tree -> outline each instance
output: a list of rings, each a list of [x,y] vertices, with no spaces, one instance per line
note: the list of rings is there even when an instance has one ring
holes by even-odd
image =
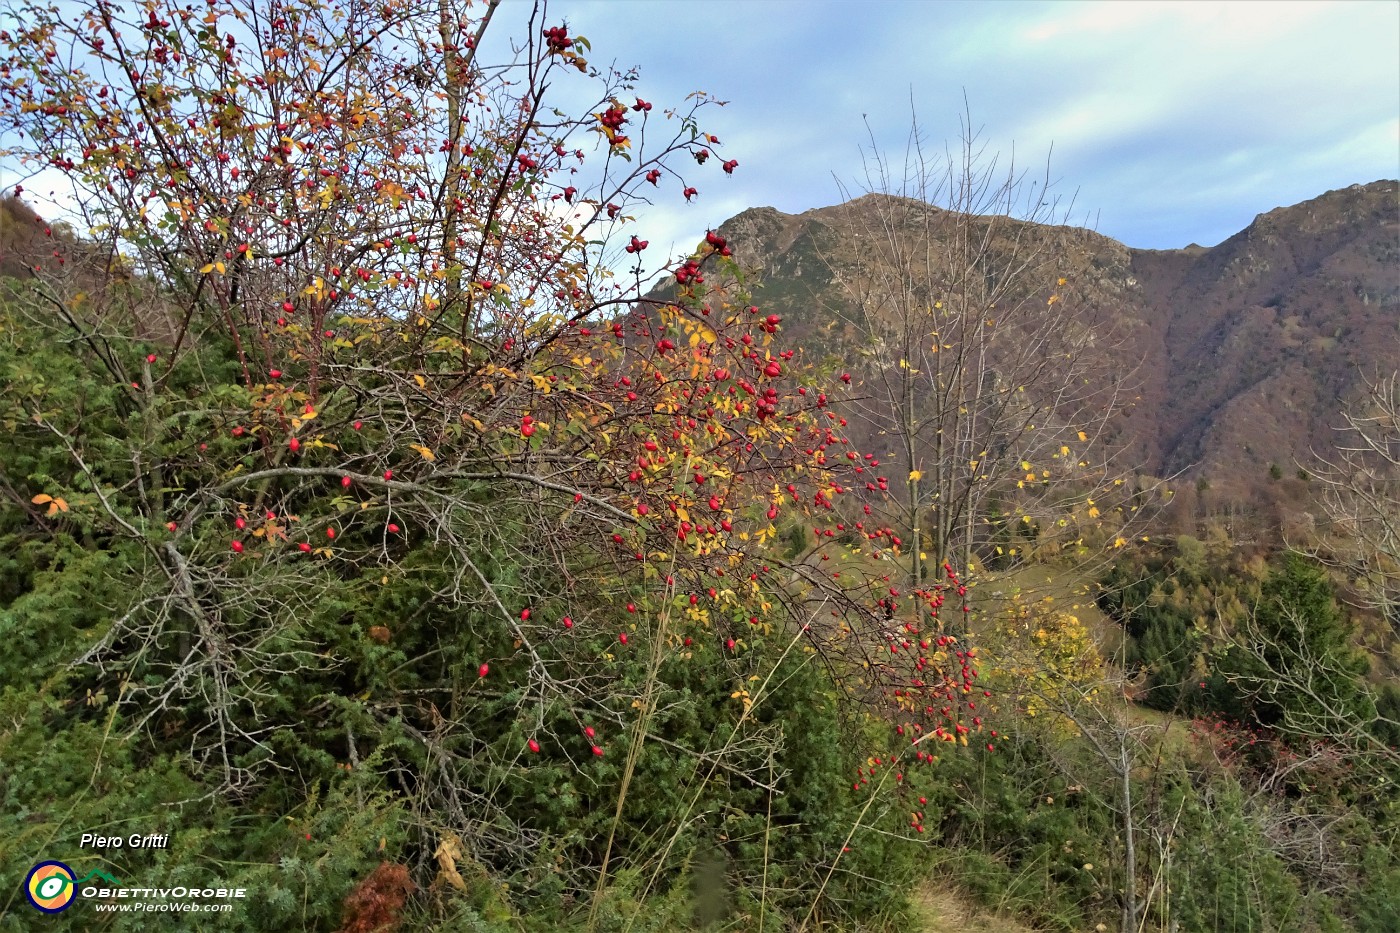
[[[1122,494],[1130,490],[1109,457],[1110,422],[1120,409],[1126,368],[1117,358],[1114,329],[1106,311],[1075,302],[1068,271],[1077,241],[1090,234],[1064,227],[1060,206],[1048,191],[1048,179],[1030,177],[1013,162],[1004,168],[965,119],[960,142],[943,156],[932,153],[915,119],[902,165],[894,166],[873,142],[865,162],[864,197],[849,204],[850,223],[863,246],[855,260],[827,258],[840,286],[835,312],[858,336],[868,376],[850,408],[896,447],[892,521],[909,535],[909,583],[918,592],[945,562],[964,567],[1064,549],[1087,552],[1091,528],[1102,538],[1101,515],[1117,520],[1133,509]],[[1123,544],[1115,529],[1106,541]]]
[[[718,793],[769,794],[790,768],[780,730],[757,715],[798,699],[753,685],[794,683],[793,658],[844,702],[888,702],[887,685],[908,683],[921,652],[878,659],[867,637],[882,621],[873,573],[826,570],[819,558],[840,555],[835,503],[853,486],[823,407],[798,391],[775,324],[749,312],[741,296],[710,296],[705,279],[730,261],[722,238],[651,269],[680,288],[650,316],[625,314],[644,284],[618,285],[604,243],[633,230],[630,209],[658,191],[694,197],[689,171],[729,175],[737,166],[699,126],[706,97],[689,110],[653,109],[627,73],[592,67],[588,42],[533,8],[516,60],[500,67],[475,57],[499,7],[353,0],[330,4],[215,0],[197,10],[174,3],[20,6],[0,38],[0,155],[57,192],[44,213],[66,213],[79,237],[56,236],[7,312],[0,485],[17,549],[94,551],[102,601],[42,635],[44,606],[78,598],[33,567],[4,624],[36,639],[34,660],[88,702],[73,714],[121,747],[164,762],[208,799],[275,815],[258,853],[225,852],[229,862],[276,865],[298,820],[310,835],[327,786],[359,854],[385,823],[405,827],[394,843],[422,885],[464,889],[459,864],[518,881],[526,899],[560,887],[602,903],[619,864],[676,873],[688,848],[646,849],[654,830],[628,800],[653,791],[676,820],[674,841],[693,841],[700,815],[722,813]],[[774,557],[778,514],[825,532],[806,562]],[[33,700],[4,741],[15,746],[63,724],[58,709]],[[570,81],[592,88],[594,103],[579,114],[552,110],[550,89]],[[298,899],[281,887],[266,909],[291,911]],[[840,860],[825,838],[812,859]]]
[[[1366,606],[1379,613],[1396,632],[1400,632],[1400,371],[1367,382],[1361,403],[1343,411],[1338,446],[1332,454],[1317,454],[1307,472],[1319,481],[1321,502],[1333,533],[1321,547],[1309,548],[1316,557],[1348,574]]]
[[[1234,634],[1233,644],[1221,655],[1214,677],[1230,686],[1238,718],[1274,729],[1286,741],[1301,744],[1320,742],[1334,744],[1356,755],[1368,770],[1393,783],[1400,774],[1400,753],[1388,745],[1378,727],[1384,724],[1392,731],[1400,725],[1378,714],[1375,697],[1364,678],[1371,668],[1368,656],[1352,644],[1352,627],[1336,602],[1326,572],[1295,551],[1287,553],[1281,567],[1272,571],[1264,583],[1258,605]]]

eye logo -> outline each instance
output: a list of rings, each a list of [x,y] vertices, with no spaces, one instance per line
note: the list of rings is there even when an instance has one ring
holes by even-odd
[[[58,913],[69,907],[75,898],[76,892],[75,876],[71,868],[62,862],[54,861],[45,861],[36,865],[30,870],[25,883],[25,893],[31,904],[42,913]]]

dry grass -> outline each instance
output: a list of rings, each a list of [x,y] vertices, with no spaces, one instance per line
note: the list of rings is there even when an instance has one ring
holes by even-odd
[[[971,904],[950,887],[931,881],[914,894],[913,900],[925,933],[1036,933],[1033,929],[1012,919],[997,915]]]

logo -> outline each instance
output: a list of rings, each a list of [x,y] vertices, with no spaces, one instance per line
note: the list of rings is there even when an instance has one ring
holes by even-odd
[[[58,913],[68,908],[72,903],[80,887],[95,878],[119,887],[120,882],[115,878],[99,870],[90,871],[84,878],[75,880],[73,870],[64,863],[56,861],[46,861],[33,866],[26,879],[25,888],[27,898],[36,909],[48,913]]]
[[[45,861],[35,865],[28,874],[25,884],[25,893],[30,903],[39,911],[52,914],[61,912],[69,907],[75,898],[76,892],[76,881],[72,869],[64,863],[56,861]]]

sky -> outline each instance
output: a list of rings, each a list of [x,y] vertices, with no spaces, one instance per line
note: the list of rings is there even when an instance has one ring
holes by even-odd
[[[1066,219],[1140,249],[1214,245],[1244,228],[1259,214],[1353,184],[1400,177],[1400,0],[1319,3],[1200,0],[1109,2],[981,0],[549,0],[545,21],[589,38],[591,63],[640,70],[636,93],[661,107],[679,105],[691,91],[704,90],[727,104],[705,110],[702,127],[722,140],[715,162],[685,174],[701,192],[690,204],[668,191],[628,229],[660,247],[647,257],[687,254],[707,231],[748,207],[766,206],[798,214],[863,193],[862,161],[872,145],[901,162],[913,114],[934,153],[955,144],[968,117],[987,155],[1043,175],[1048,164],[1052,195],[1073,206]],[[509,61],[509,42],[522,38],[532,8],[529,0],[505,0],[494,17],[480,61]],[[568,95],[594,86],[559,80],[557,101],[570,114],[594,101]],[[732,177],[718,171],[721,159],[739,160]],[[0,184],[14,182],[0,165]]]
[[[1400,177],[1400,3],[1389,0],[1354,2],[959,2],[955,0],[828,2],[804,0],[552,0],[546,18],[590,39],[590,62],[640,69],[639,95],[659,103],[678,103],[689,91],[704,90],[729,103],[708,113],[703,127],[721,138],[723,156],[741,163],[732,178],[711,170],[695,173],[701,193],[693,203],[653,207],[639,217],[642,237],[689,248],[710,228],[748,207],[771,206],[792,214],[832,204],[862,190],[862,151],[871,141],[901,160],[912,109],[936,152],[958,139],[965,106],[990,153],[1043,173],[1048,162],[1053,193],[1074,204],[1070,221],[1141,249],[1215,244],[1246,227],[1258,214],[1353,184]],[[519,32],[529,5],[507,0],[490,29]]]

